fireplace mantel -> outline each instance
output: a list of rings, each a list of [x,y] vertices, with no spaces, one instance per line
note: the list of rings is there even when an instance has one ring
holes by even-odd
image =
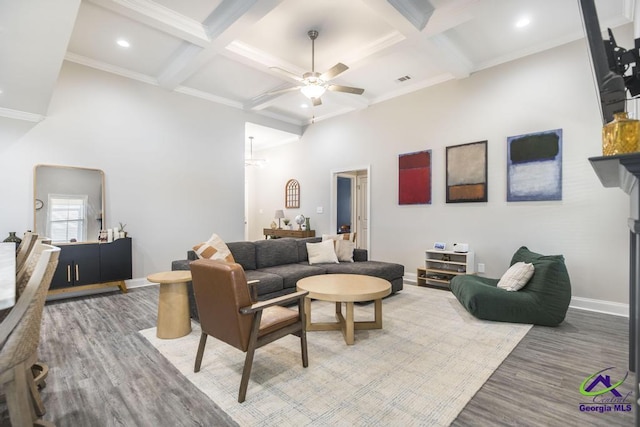
[[[635,425],[640,426],[639,376],[636,368],[640,365],[640,352],[637,334],[640,329],[640,314],[637,310],[640,306],[640,186],[640,153],[633,153],[610,156],[594,157],[588,159],[604,187],[611,188],[618,187],[630,196],[630,215],[628,221],[628,226],[630,230],[629,290],[629,370],[636,373],[634,381]]]

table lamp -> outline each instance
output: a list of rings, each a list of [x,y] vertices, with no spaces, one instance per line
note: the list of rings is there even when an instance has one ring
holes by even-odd
[[[276,210],[275,213],[274,217],[278,219],[278,229],[282,229],[281,227],[280,220],[285,217],[284,214],[283,210]]]

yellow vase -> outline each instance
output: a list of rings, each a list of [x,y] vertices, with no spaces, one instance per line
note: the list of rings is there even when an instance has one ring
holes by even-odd
[[[625,111],[619,113],[614,113],[614,120],[603,127],[602,135],[603,137],[603,155],[607,156],[621,154],[631,153],[640,151],[640,120],[630,119]]]

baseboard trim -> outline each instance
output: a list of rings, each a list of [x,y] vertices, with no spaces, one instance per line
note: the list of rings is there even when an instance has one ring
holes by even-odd
[[[571,298],[570,307],[575,309],[600,313],[629,318],[629,304],[619,303],[610,301],[600,300],[574,296]],[[417,284],[417,274],[412,273],[408,273],[403,276],[403,282],[408,284],[415,285]]]
[[[79,291],[71,291],[47,296],[47,301],[53,301],[63,299],[106,293],[115,292],[120,292],[119,287],[110,287]],[[125,280],[127,290],[136,288],[140,288],[148,286],[158,286],[158,284],[152,283],[147,281],[146,278],[134,278],[136,279]]]
[[[576,309],[601,313],[624,317],[629,317],[629,304],[619,303],[615,302],[578,297],[571,297],[570,307]]]

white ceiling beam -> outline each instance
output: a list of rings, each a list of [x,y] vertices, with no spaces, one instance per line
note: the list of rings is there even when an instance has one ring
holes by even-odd
[[[387,0],[390,4],[404,16],[414,27],[420,31],[422,31],[427,24],[434,11],[434,7],[427,1],[421,0]]]
[[[473,68],[473,64],[460,49],[456,47],[444,33],[444,32],[474,18],[473,10],[478,4],[478,0],[457,0],[448,2],[435,10],[423,30],[419,31],[394,7],[386,0],[363,0],[370,8],[378,13],[407,38],[406,43],[412,43],[426,54],[434,54],[439,57],[441,65],[452,75],[456,78],[464,78],[469,76]],[[382,55],[386,52],[382,50],[377,54]],[[366,60],[372,60],[371,56]]]
[[[154,2],[150,0],[89,0],[90,2],[138,22],[145,24],[153,28],[181,39],[202,47],[207,46],[210,40],[204,25],[197,21],[178,13],[173,10]]]
[[[205,48],[198,51],[185,46],[174,57],[171,63],[160,73],[158,80],[161,86],[172,90],[183,82],[202,67],[234,40],[284,0],[224,0],[206,21],[210,42]]]
[[[373,11],[388,22],[393,27],[407,38],[416,35],[421,32],[387,0],[361,0],[363,4],[370,8]]]
[[[475,8],[479,5],[478,0],[458,0],[449,2],[435,10],[425,29],[422,32],[423,35],[428,37],[434,35],[443,33],[448,30],[458,26],[473,19],[475,15]]]

